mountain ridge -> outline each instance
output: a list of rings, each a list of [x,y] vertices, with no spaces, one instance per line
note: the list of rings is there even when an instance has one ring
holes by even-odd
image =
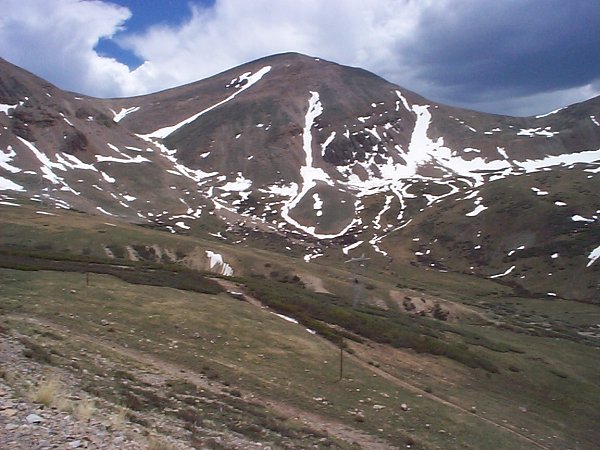
[[[295,238],[305,249],[305,262],[324,255],[366,251],[387,267],[396,260],[438,269],[468,271],[487,277],[506,272],[505,256],[492,247],[482,259],[438,245],[441,239],[458,245],[453,236],[462,235],[460,246],[478,247],[480,229],[473,229],[467,240],[457,223],[493,222],[493,199],[484,195],[500,185],[508,191],[520,176],[539,178],[548,170],[571,194],[575,188],[584,191],[571,200],[575,206],[554,234],[534,232],[541,237],[527,240],[527,245],[549,247],[577,229],[568,226],[586,224],[579,232],[587,237],[573,258],[583,268],[597,245],[598,212],[586,191],[594,192],[600,158],[600,97],[542,116],[520,118],[487,114],[436,104],[364,70],[347,67],[305,55],[289,53],[262,58],[202,80],[176,88],[132,98],[98,99],[65,92],[3,61],[0,91],[0,123],[5,127],[0,136],[2,190],[56,204],[135,223],[151,223],[179,233],[220,233],[237,226]],[[432,230],[430,248],[419,248],[415,224],[434,214],[452,224]],[[541,205],[548,187],[523,185],[520,194],[532,190],[535,202],[528,210],[542,209],[548,222],[559,210]],[[591,265],[583,282],[588,286],[578,293],[561,281],[559,295],[589,298],[598,289],[590,284],[598,267]],[[532,222],[526,219],[510,239],[495,228],[487,243],[515,241],[514,249],[522,245],[518,238]],[[544,295],[513,269],[500,277]],[[530,215],[516,199],[506,207],[510,214]],[[547,263],[537,262],[540,274],[547,270]],[[558,203],[565,203],[558,193],[551,193]],[[444,207],[454,213],[443,218]],[[587,218],[581,223],[571,217]]]

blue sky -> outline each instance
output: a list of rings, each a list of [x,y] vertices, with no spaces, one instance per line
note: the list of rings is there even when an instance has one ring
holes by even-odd
[[[172,26],[177,26],[190,19],[190,2],[183,0],[115,0],[111,2],[126,7],[131,11],[131,17],[126,21],[124,33],[142,33],[151,26],[161,25]],[[124,63],[132,70],[142,64],[143,60],[130,50],[124,49],[117,44],[119,33],[114,36],[100,39],[95,48],[100,55],[113,57]],[[205,0],[193,2],[201,7],[205,7],[209,8],[214,5],[215,0]]]
[[[152,92],[198,80],[266,55],[294,51],[349,65],[362,67],[434,101],[490,112],[517,115],[541,114],[600,94],[600,7],[596,0],[285,0],[0,0],[0,56],[66,89],[100,97],[129,96]]]

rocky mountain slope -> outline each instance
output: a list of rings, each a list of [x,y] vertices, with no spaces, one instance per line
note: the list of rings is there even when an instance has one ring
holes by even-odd
[[[341,261],[349,255],[367,254],[380,269],[395,274],[407,262],[425,269],[469,273],[511,285],[522,294],[596,301],[600,246],[598,190],[600,165],[600,101],[599,97],[543,116],[523,118],[493,115],[438,105],[363,70],[296,54],[281,54],[257,60],[202,81],[150,95],[123,99],[97,99],[65,92],[1,59],[0,64],[0,193],[5,204],[33,200],[46,205],[104,215],[109,219],[163,227],[173,233],[212,236],[232,244],[247,243],[259,235],[283,238],[281,252],[298,252],[306,263],[320,256]]]

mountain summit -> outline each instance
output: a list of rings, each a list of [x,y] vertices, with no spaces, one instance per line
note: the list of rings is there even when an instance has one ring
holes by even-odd
[[[434,270],[466,272],[503,281],[531,293],[589,299],[597,290],[599,227],[597,198],[600,154],[600,98],[596,98],[543,116],[523,118],[493,115],[439,105],[368,72],[300,54],[288,53],[259,59],[201,81],[149,95],[118,99],[97,99],[66,92],[4,61],[0,60],[0,186],[6,199],[20,197],[130,222],[163,227],[175,233],[211,233],[234,243],[246,240],[245,230],[283,237],[301,248],[305,262],[324,255],[367,252],[386,270],[394,270],[394,264],[407,262]],[[581,283],[569,283],[574,272]]]

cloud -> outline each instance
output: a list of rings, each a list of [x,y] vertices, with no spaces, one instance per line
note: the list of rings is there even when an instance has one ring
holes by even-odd
[[[598,94],[598,83],[600,79],[600,59],[597,52],[600,47],[600,8],[595,0],[579,0],[575,2],[527,0],[479,1],[450,0],[442,2],[442,7],[426,8],[422,11],[420,22],[412,39],[402,43],[398,51],[418,67],[413,75],[414,83],[432,86],[437,96],[450,103],[485,104],[493,107],[495,101],[507,105],[506,98],[534,101],[546,98],[555,91],[557,99],[574,98],[579,94]]]
[[[93,49],[100,37],[109,37],[116,33],[130,16],[130,10],[100,1],[57,0],[50,2],[43,0],[21,0],[12,2],[9,8],[5,8],[0,16],[0,55],[11,62],[27,69],[65,88],[96,95],[108,95],[119,91],[120,85],[129,75],[127,67],[111,58],[100,57]]]
[[[195,80],[215,74],[239,64],[271,54],[293,51],[309,54],[342,63],[365,66],[371,70],[389,65],[394,58],[390,51],[394,42],[406,34],[410,26],[410,15],[405,14],[402,18],[393,12],[399,1],[373,0],[367,3],[357,0],[305,0],[301,2],[286,0],[255,0],[251,2],[236,0],[219,0],[211,8],[192,7],[192,15],[188,21],[178,26],[155,26],[143,33],[125,36],[119,39],[119,43],[149,63],[134,71],[133,76],[145,80],[146,84],[155,88],[166,85],[174,85]],[[405,9],[415,9],[410,5]]]
[[[534,114],[581,100],[600,93],[600,59],[596,57],[600,42],[600,12],[595,0],[562,1],[556,0],[373,0],[366,2],[359,0],[217,0],[204,7],[201,3],[190,3],[188,17],[172,25],[155,25],[134,33],[126,28],[131,12],[108,1],[43,0],[21,0],[0,18],[0,55],[68,89],[99,96],[127,96],[156,91],[204,78],[251,60],[275,53],[294,51],[364,68],[433,100],[492,112]],[[103,37],[132,52],[144,63],[133,71],[114,59],[101,56],[94,49]]]

